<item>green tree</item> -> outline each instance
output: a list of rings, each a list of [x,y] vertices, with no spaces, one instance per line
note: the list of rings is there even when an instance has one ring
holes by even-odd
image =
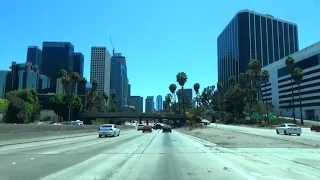
[[[223,86],[219,81],[217,84],[217,89],[219,93],[220,97],[220,112],[222,117],[222,121],[224,121],[224,117],[223,110],[224,112],[223,103],[224,100],[223,99],[224,94],[223,96]]]
[[[303,75],[303,70],[300,68],[295,68],[293,72],[293,78],[298,87],[299,97],[300,106],[300,110],[301,124],[304,125],[302,110],[301,96],[300,91],[300,84],[303,79],[304,73]]]
[[[241,86],[237,85],[236,85],[232,88],[228,89],[224,96],[224,102],[223,100],[225,112],[226,111],[232,113],[233,113],[235,118],[238,119],[239,117],[243,112],[245,106],[244,97],[244,90],[239,87]]]
[[[116,112],[117,102],[116,98],[116,94],[113,90],[110,95],[111,99],[110,100],[112,101],[109,102],[110,112]]]
[[[37,92],[33,89],[23,89],[25,90],[13,91],[9,92],[6,94],[6,98],[9,102],[8,107],[5,113],[5,118],[7,123],[26,123],[33,122],[39,118],[41,109],[37,95]]]
[[[51,107],[56,114],[62,117],[63,117],[64,120],[69,118],[69,100],[65,94],[61,94],[61,93],[59,94],[54,95],[56,96],[51,97],[49,101],[51,106]],[[82,107],[82,103],[81,98],[77,95],[73,93],[71,93],[70,96],[71,101],[72,115],[75,116],[81,111]]]
[[[184,104],[185,104],[184,101],[184,86],[188,79],[187,74],[184,72],[179,72],[176,76],[176,80],[181,87],[182,92],[182,96],[183,112],[183,113],[185,117],[186,108]],[[186,120],[184,117],[184,121]]]
[[[294,64],[294,60],[291,56],[287,56],[285,62],[285,64],[287,68],[288,69],[291,76],[291,91],[292,103],[291,101],[292,106],[292,110],[294,123],[296,123],[295,114],[295,109],[294,98],[293,83],[293,76]]]
[[[231,75],[228,80],[229,81],[229,85],[231,89],[232,88],[236,85],[236,80],[235,76]]]
[[[9,103],[10,102],[6,99],[0,99],[0,113],[5,113],[7,110]]]
[[[270,75],[268,71],[266,70],[262,70],[261,73],[262,82],[264,83],[265,87],[265,92],[266,90],[267,85],[266,85],[269,81]],[[268,108],[267,96],[266,95],[265,100],[266,118],[269,124]]]
[[[197,109],[197,116],[199,113],[199,94],[200,84],[199,83],[195,83],[193,87],[196,94]]]

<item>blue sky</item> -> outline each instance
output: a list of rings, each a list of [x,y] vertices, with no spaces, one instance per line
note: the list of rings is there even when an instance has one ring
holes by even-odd
[[[188,76],[187,88],[191,88],[196,81],[203,87],[217,84],[217,57],[216,38],[238,11],[244,9],[253,10],[257,12],[270,14],[278,18],[293,22],[298,24],[300,49],[312,44],[320,40],[320,14],[319,10],[320,1],[316,0],[227,0],[201,0],[197,1],[185,0],[99,0],[92,1],[84,0],[35,0],[31,1],[23,0],[1,0],[0,11],[0,69],[8,69],[12,61],[25,62],[27,46],[32,45],[42,46],[42,41],[70,41],[75,47],[75,51],[82,52],[85,57],[85,75],[89,80],[90,62],[90,46],[107,46],[111,53],[112,49],[108,36],[112,36],[113,43],[117,52],[123,53],[127,58],[128,72],[132,95],[140,95],[145,97],[149,95],[164,95],[169,92],[168,87],[170,83],[176,83],[175,76],[180,71],[186,72]]]

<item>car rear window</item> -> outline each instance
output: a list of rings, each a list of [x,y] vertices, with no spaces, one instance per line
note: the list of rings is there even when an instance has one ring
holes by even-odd
[[[140,124],[137,126],[145,126],[141,124]]]
[[[100,128],[112,128],[112,126],[110,125],[105,125]]]
[[[288,127],[299,127],[296,125],[288,125]]]

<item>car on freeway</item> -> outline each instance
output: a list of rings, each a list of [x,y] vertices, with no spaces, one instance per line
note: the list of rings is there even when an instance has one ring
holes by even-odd
[[[171,126],[167,125],[166,125],[164,126],[163,126],[162,130],[163,134],[165,132],[170,132],[171,134],[172,130]]]
[[[144,129],[142,128],[146,125],[142,124],[138,124],[137,129],[137,131],[142,130]]]
[[[310,128],[311,132],[312,131],[320,132],[320,125],[312,125]]]
[[[142,132],[142,133],[147,132],[152,132],[152,127],[148,125],[147,125],[143,127]]]
[[[106,124],[102,125],[99,129],[98,133],[99,137],[105,136],[103,137],[111,136],[115,137],[116,136],[120,136],[120,129],[118,128],[117,127],[115,124]]]
[[[286,135],[297,134],[299,137],[302,133],[302,131],[300,127],[295,124],[288,123],[284,123],[280,125],[276,128],[276,133],[279,134],[280,134],[282,133]]]
[[[157,124],[153,126],[153,130],[154,128],[155,130],[158,129],[162,129],[162,128],[161,124]]]

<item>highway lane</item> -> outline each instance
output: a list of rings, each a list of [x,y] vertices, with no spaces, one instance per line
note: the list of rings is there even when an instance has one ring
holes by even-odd
[[[280,135],[276,134],[276,129],[265,129],[249,127],[237,126],[231,125],[227,125],[211,123],[209,126],[212,127],[216,127],[220,129],[228,130],[238,132],[250,134],[255,135],[264,136],[274,138],[296,142],[308,144],[314,146],[320,146],[320,133],[318,132],[314,132],[310,131],[310,128],[302,128],[302,132],[301,136],[291,135],[290,136],[281,134]]]
[[[192,180],[215,179],[282,179],[320,179],[320,161],[317,161],[320,157],[319,149],[310,148],[300,149],[299,153],[295,150],[283,148],[248,148],[230,149],[222,148],[212,143],[187,135],[174,131],[171,133],[161,133],[161,131],[154,131],[151,133],[143,133],[135,131],[128,131],[122,133],[119,137],[103,138],[99,138],[95,135],[88,137],[24,144],[2,147],[0,149],[0,180],[8,179],[17,180],[31,180],[35,179],[48,180],[91,180],[113,179],[164,180],[162,179],[183,180],[188,179]]]

